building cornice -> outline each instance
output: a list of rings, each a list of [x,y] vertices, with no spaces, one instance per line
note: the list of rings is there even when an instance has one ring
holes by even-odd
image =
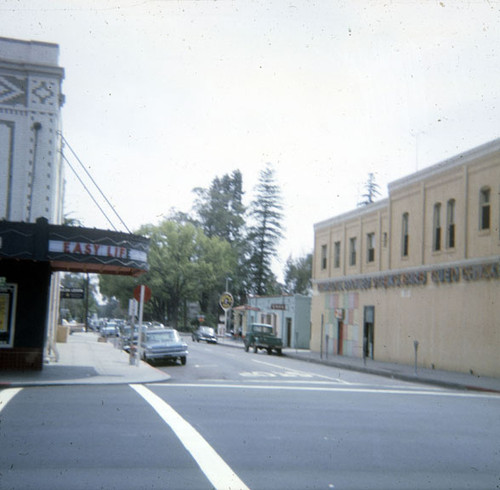
[[[496,153],[500,153],[500,137],[498,139],[491,141],[467,151],[454,156],[441,162],[421,170],[410,175],[394,181],[388,184],[389,197],[392,192],[399,190],[407,186],[421,182],[458,167],[473,163],[482,158],[490,156]]]
[[[367,205],[363,205],[355,209],[336,216],[320,222],[314,224],[314,229],[315,231],[345,222],[346,221],[359,218],[364,216],[378,212],[378,211],[387,209],[388,204],[389,200],[386,198],[381,200]]]

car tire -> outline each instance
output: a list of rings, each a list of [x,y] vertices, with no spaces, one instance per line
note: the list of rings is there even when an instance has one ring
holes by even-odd
[[[278,350],[277,348],[277,353],[280,357],[282,354],[282,349],[280,348]]]
[[[185,365],[187,361],[187,360],[186,356],[182,356],[180,359],[182,365]]]
[[[272,354],[272,348],[267,348],[267,354],[270,355]]]

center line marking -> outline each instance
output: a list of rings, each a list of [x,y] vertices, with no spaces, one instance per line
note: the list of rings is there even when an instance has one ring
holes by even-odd
[[[149,403],[158,414],[170,427],[194,459],[209,480],[216,489],[225,489],[229,490],[233,489],[249,490],[247,486],[242,482],[236,474],[199,433],[169,405],[163,400],[143,385],[131,384],[130,386]]]

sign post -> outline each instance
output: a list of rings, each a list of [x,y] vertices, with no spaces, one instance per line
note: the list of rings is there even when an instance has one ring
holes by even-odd
[[[136,366],[140,366],[140,361],[142,357],[142,350],[141,346],[142,332],[143,306],[145,301],[149,301],[151,297],[151,290],[148,286],[142,285],[137,285],[134,290],[134,297],[139,303],[139,317],[138,334],[138,338],[136,358]],[[132,331],[132,346],[133,344],[133,329]]]
[[[225,313],[225,322],[224,326],[225,332],[223,333],[226,333],[227,329],[227,313],[229,309],[233,306],[234,300],[233,296],[228,292],[226,291],[221,295],[220,300],[220,305],[224,311]]]

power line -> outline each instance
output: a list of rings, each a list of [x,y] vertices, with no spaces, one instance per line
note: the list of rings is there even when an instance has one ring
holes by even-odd
[[[115,231],[119,231],[117,229],[102,208],[98,203],[90,191],[71,164],[61,150],[61,155],[64,160],[68,165],[89,195],[90,197],[99,209],[104,216]]]
[[[62,133],[58,132],[61,137],[63,142],[70,150],[91,181],[97,189],[108,205],[125,228],[128,233],[132,233],[120,216],[114,207],[96,182],[91,175],[69,143]],[[64,159],[69,164],[71,168],[90,196],[96,204],[108,221],[111,222],[102,209],[98,204],[87,187],[83,183],[81,179],[77,174],[75,170],[71,165],[68,160],[61,151]],[[112,225],[115,230],[117,229]]]

